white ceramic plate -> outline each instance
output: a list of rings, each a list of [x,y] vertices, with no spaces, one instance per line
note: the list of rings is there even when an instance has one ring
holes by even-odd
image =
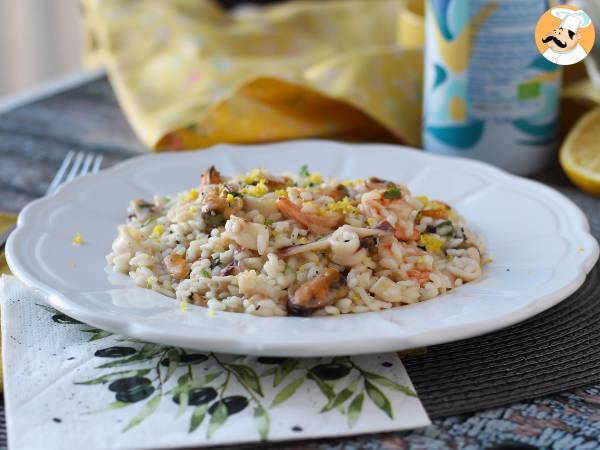
[[[150,341],[196,349],[247,354],[287,356],[320,356],[394,351],[450,341],[482,334],[516,323],[549,308],[577,290],[598,258],[598,244],[589,233],[589,226],[583,213],[567,198],[541,184],[507,174],[488,165],[470,160],[437,157],[407,148],[385,145],[352,145],[323,141],[296,141],[287,143],[239,147],[222,145],[207,151],[137,157],[106,171],[75,180],[61,188],[55,195],[31,203],[19,214],[18,227],[7,243],[7,258],[12,271],[24,282],[47,293],[49,303],[65,314],[102,329]],[[202,170],[214,163],[225,175],[262,167],[278,172],[293,171],[305,163],[313,170],[340,178],[363,178],[374,175],[408,184],[414,193],[448,202],[464,215],[468,224],[484,238],[494,263],[486,266],[483,278],[435,299],[382,312],[311,318],[264,318],[235,313],[220,313],[210,318],[205,308],[190,306],[184,314],[178,302],[149,290],[136,287],[128,277],[109,272],[105,260],[118,225],[124,221],[129,200],[176,193],[197,184]],[[70,241],[80,231],[86,245],[74,246]]]

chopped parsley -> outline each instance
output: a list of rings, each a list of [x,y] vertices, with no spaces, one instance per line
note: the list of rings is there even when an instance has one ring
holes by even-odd
[[[264,224],[267,226],[271,226],[273,224],[273,220],[269,218],[265,220]]]
[[[397,199],[402,197],[402,193],[401,191],[398,187],[394,186],[390,186],[385,192],[383,196],[384,199],[390,200]]]
[[[302,165],[299,171],[300,178],[301,177],[309,177],[310,175],[310,173],[308,169],[308,167],[305,163],[305,165]]]
[[[220,265],[220,257],[218,254],[217,256],[213,258],[211,263],[210,268],[213,269],[218,266]]]
[[[206,278],[211,278],[211,274],[207,269],[203,269],[201,272],[202,276]]]
[[[156,220],[156,217],[151,217],[145,221],[141,224],[140,223],[140,228],[146,227],[147,226]]]
[[[230,194],[234,197],[241,197],[239,198],[243,197],[243,194],[239,192],[235,191],[230,191],[229,194]]]

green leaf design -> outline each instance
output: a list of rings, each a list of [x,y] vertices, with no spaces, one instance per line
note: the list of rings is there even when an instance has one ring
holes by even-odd
[[[154,359],[157,355],[164,351],[163,347],[152,344],[145,344],[139,352],[130,357],[116,360],[96,367],[99,368],[110,368],[133,364],[137,363],[141,361],[145,361]]]
[[[315,382],[321,391],[327,398],[329,401],[333,399],[336,395],[335,392],[332,387],[319,378],[318,376],[311,372],[309,372],[307,376],[307,377]]]
[[[111,402],[111,403],[95,410],[91,411],[90,414],[96,414],[111,411],[117,409],[119,409],[132,405],[132,403],[128,403],[119,401],[114,401],[116,402]]]
[[[207,435],[208,439],[211,439],[214,434],[226,421],[228,417],[228,413],[226,405],[220,401],[212,415],[208,426]]]
[[[179,403],[178,410],[176,414],[176,418],[177,418],[181,417],[184,413],[188,405],[189,401],[189,390],[185,389],[179,395]]]
[[[259,377],[262,378],[275,374],[278,368],[279,367],[272,367],[260,373]]]
[[[362,392],[356,396],[352,401],[349,406],[347,415],[348,419],[348,424],[350,428],[354,427],[358,420],[362,411],[363,404],[364,398],[364,393]]]
[[[326,405],[325,405],[321,411],[322,413],[330,410],[341,405],[352,396],[355,390],[357,385],[360,378],[356,378],[350,385],[341,391]]]
[[[331,363],[338,364],[345,364],[351,362],[350,357],[346,356],[336,356],[338,357],[334,357],[331,361]]]
[[[165,378],[165,382],[170,379],[175,372],[178,366],[180,359],[180,354],[178,350],[173,348],[167,352],[167,356],[169,360],[169,363],[166,377]]]
[[[365,385],[367,393],[373,402],[377,406],[384,412],[393,420],[393,415],[391,403],[382,391],[375,385],[369,381],[370,380],[365,379]]]
[[[47,305],[41,304],[37,304],[36,302],[36,306],[42,308],[51,314],[61,314],[60,311],[59,311],[54,308]]]
[[[291,358],[289,359],[285,359],[280,365],[276,367],[275,375],[273,385],[273,387],[277,387],[298,365],[298,360]]]
[[[294,380],[280,390],[274,399],[271,405],[271,408],[274,408],[288,399],[293,395],[304,382],[305,378],[303,376]]]
[[[223,374],[220,372],[215,372],[196,379],[191,379],[188,374],[183,375],[179,378],[177,386],[173,388],[170,392],[174,395],[178,395],[185,391],[188,391],[192,389],[199,388],[203,387],[208,384],[215,379]]]
[[[262,397],[264,395],[262,389],[259,378],[255,371],[250,367],[245,365],[237,364],[224,364],[225,368],[233,372],[236,378],[241,384],[255,392]]]
[[[270,417],[268,413],[264,407],[259,404],[254,410],[254,417],[257,429],[261,438],[263,441],[267,440],[269,434],[270,426]]]
[[[90,333],[93,335],[89,338],[89,342],[90,342],[98,340],[103,339],[112,335],[113,334],[107,331],[95,328],[91,328],[93,329],[84,329],[80,330],[81,332]]]
[[[116,380],[123,378],[134,377],[140,377],[145,375],[150,372],[150,369],[140,369],[138,370],[121,371],[108,374],[104,375],[97,378],[85,381],[80,382],[76,382],[73,384],[79,385],[83,385],[104,384]]]
[[[371,381],[380,385],[396,391],[401,392],[409,396],[417,397],[417,395],[414,391],[407,387],[408,386],[401,385],[388,378],[384,376],[363,370],[361,371],[366,378]]]
[[[123,432],[127,431],[140,424],[144,420],[152,414],[157,408],[159,404],[161,399],[161,395],[159,394],[150,399],[144,406],[140,412],[133,418],[125,428]]]
[[[191,418],[189,432],[190,433],[194,432],[202,423],[210,404],[203,404],[196,407],[193,412]]]

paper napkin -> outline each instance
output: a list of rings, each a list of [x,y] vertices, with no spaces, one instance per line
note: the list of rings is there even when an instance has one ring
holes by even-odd
[[[398,356],[392,353],[366,356],[304,359],[237,356],[193,351],[147,343],[99,330],[76,321],[45,305],[43,294],[27,288],[14,278],[6,276],[0,281],[0,296],[2,300],[2,334],[4,345],[5,395],[9,450],[40,449],[116,449],[167,448],[337,436],[416,428],[431,423]]]

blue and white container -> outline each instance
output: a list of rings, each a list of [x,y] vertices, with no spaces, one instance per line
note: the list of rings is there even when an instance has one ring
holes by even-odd
[[[434,153],[475,158],[494,164],[516,174],[530,174],[544,169],[555,156],[559,130],[559,101],[561,78],[560,67],[546,60],[538,51],[534,39],[535,26],[539,18],[550,6],[547,0],[426,0],[426,29],[423,140],[425,150]]]

